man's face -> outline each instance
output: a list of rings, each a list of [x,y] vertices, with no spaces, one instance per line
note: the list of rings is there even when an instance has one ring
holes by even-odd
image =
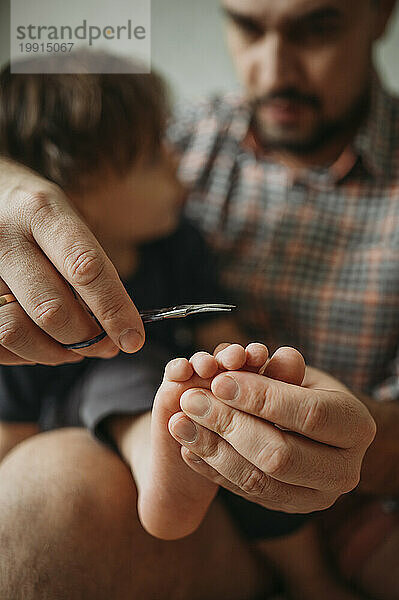
[[[237,70],[249,98],[254,104],[255,127],[261,141],[271,147],[286,148],[299,152],[313,151],[353,123],[366,101],[371,68],[372,44],[384,28],[385,20],[375,0],[222,0],[222,6],[227,17],[228,44]]]

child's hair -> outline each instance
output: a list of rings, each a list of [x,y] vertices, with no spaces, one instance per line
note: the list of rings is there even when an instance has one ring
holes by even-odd
[[[89,73],[67,74],[11,74],[9,64],[0,72],[0,154],[24,164],[64,188],[75,189],[89,177],[103,167],[110,167],[120,174],[125,173],[138,158],[145,155],[151,156],[158,154],[168,112],[167,94],[161,78],[155,74],[118,74],[118,63],[126,71],[126,59],[101,53],[104,62],[112,63],[112,73],[106,74]],[[72,71],[73,61],[90,65],[91,55],[83,51],[69,57],[69,67]],[[98,52],[95,57],[98,62]]]

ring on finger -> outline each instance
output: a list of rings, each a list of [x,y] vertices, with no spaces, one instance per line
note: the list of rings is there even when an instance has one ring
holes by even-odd
[[[0,307],[13,302],[17,302],[17,300],[13,294],[5,294],[0,296]]]

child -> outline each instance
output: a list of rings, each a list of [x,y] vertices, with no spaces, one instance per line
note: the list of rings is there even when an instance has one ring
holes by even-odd
[[[223,300],[212,273],[212,260],[198,232],[180,217],[184,191],[176,176],[176,166],[169,151],[162,143],[167,106],[161,81],[154,75],[11,75],[8,68],[0,74],[0,153],[21,162],[62,187],[74,208],[83,216],[117,269],[127,289],[140,309],[163,307],[183,303]],[[169,540],[191,534],[199,525],[218,490],[217,485],[199,476],[183,462],[179,443],[168,432],[169,419],[180,411],[180,395],[192,387],[209,388],[213,377],[223,369],[247,369],[257,371],[264,366],[269,356],[263,344],[249,344],[245,347],[234,343],[213,356],[205,352],[194,353],[200,347],[210,351],[220,342],[231,338],[245,346],[248,341],[231,318],[195,317],[190,322],[168,321],[148,326],[145,349],[133,357],[121,355],[108,361],[85,359],[77,365],[0,367],[0,438],[7,438],[7,450],[29,435],[62,426],[86,426],[101,440],[113,445],[131,467],[137,487],[139,514],[143,525],[152,534]],[[294,349],[279,349],[266,365],[266,375],[300,385],[304,376],[304,360]],[[259,513],[259,536],[267,535],[271,518],[284,532],[296,528],[302,517],[272,513],[243,500],[239,509],[244,518],[246,511]],[[188,358],[176,359],[166,366],[165,377],[157,392],[152,414],[149,411],[165,364],[174,356],[192,356]],[[83,53],[68,59],[90,62],[90,56]],[[284,571],[285,557],[278,561]],[[262,517],[269,515],[262,528]]]

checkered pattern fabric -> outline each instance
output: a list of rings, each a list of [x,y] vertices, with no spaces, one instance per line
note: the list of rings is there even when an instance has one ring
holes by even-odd
[[[180,175],[192,188],[186,207],[186,214],[202,231],[217,256],[221,282],[230,301],[239,304],[239,317],[253,340],[262,340],[270,346],[293,345],[303,352],[307,362],[335,376],[355,391],[360,391],[381,400],[399,399],[399,101],[384,91],[376,77],[373,81],[369,114],[351,143],[332,167],[304,169],[294,172],[257,151],[251,140],[251,115],[249,107],[240,95],[227,95],[183,110],[171,124],[169,137],[181,154]]]

